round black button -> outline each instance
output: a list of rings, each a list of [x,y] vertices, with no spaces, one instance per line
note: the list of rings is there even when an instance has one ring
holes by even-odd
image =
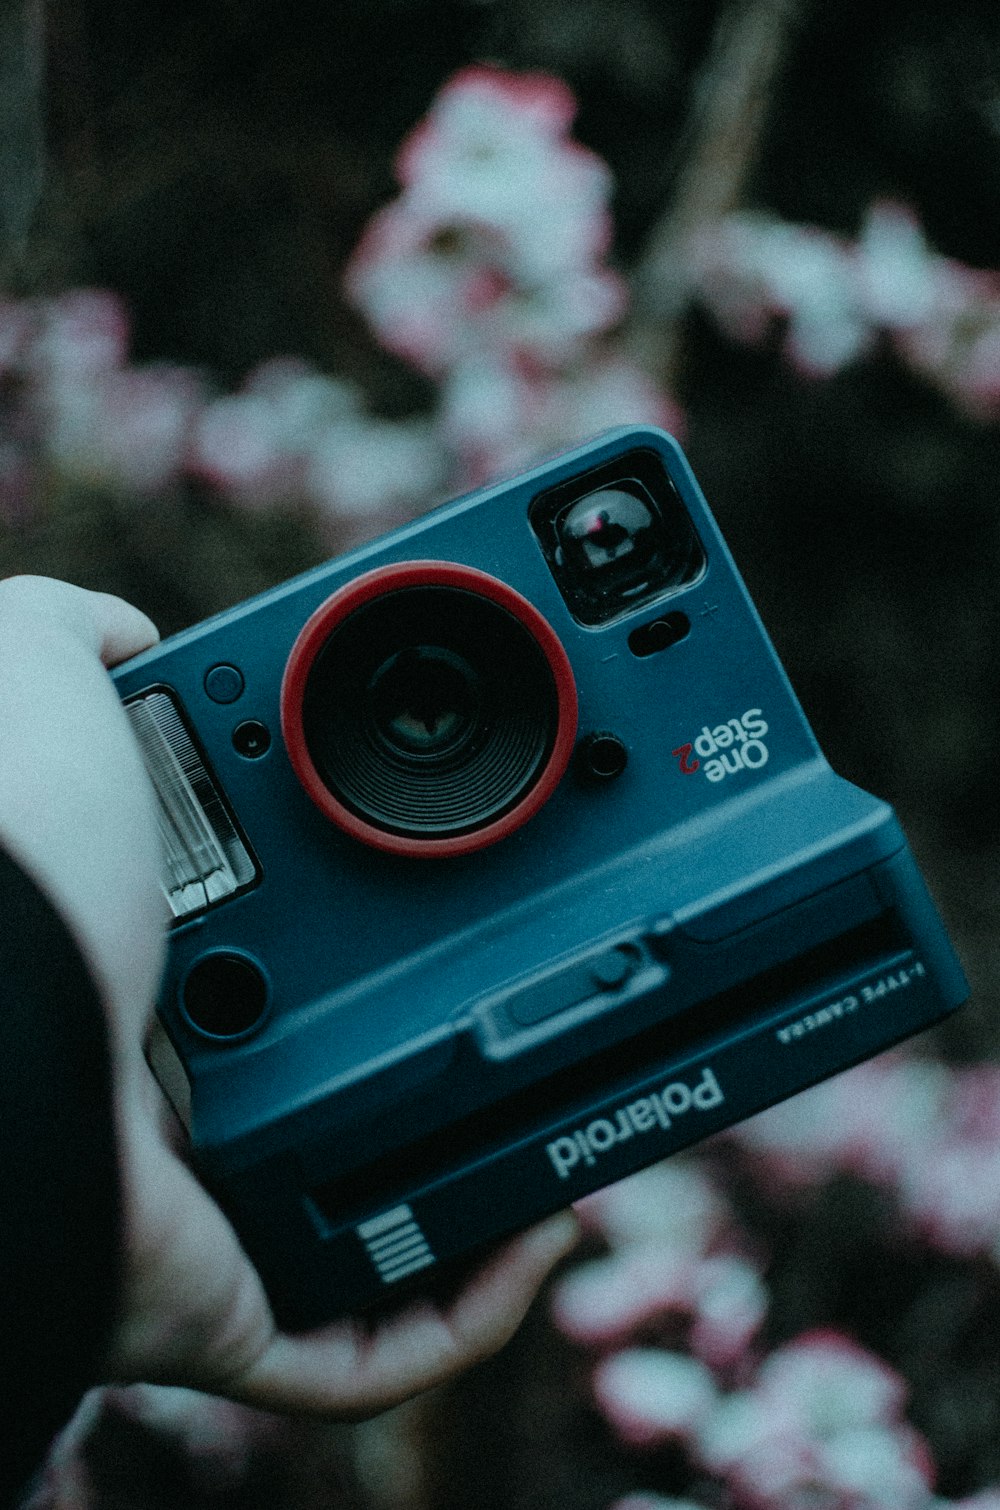
[[[237,726],[233,733],[232,740],[236,752],[246,758],[258,758],[266,753],[271,743],[270,733],[266,726],[256,720],[246,720]]]
[[[204,685],[206,693],[210,699],[219,704],[228,704],[236,701],[241,695],[244,689],[244,677],[237,667],[227,664],[218,664],[209,669],[204,678]]]
[[[576,755],[576,765],[580,774],[592,780],[602,782],[612,780],[621,775],[627,765],[628,757],[627,747],[617,735],[607,732],[596,732],[587,735],[579,744]]]
[[[260,967],[250,957],[225,951],[217,951],[203,956],[195,962],[183,982],[181,998],[184,1011],[192,1025],[201,1032],[217,1038],[242,1037],[258,1025],[266,1012],[269,996],[268,984]]]

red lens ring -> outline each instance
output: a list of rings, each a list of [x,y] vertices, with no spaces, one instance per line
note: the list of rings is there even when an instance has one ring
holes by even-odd
[[[567,769],[577,730],[577,697],[572,670],[565,651],[549,624],[527,599],[506,584],[480,570],[455,563],[436,561],[413,561],[377,568],[352,581],[325,600],[306,621],[290,652],[282,682],[280,702],[282,733],[291,764],[304,790],[321,812],[344,832],[367,845],[392,854],[411,857],[449,857],[472,853],[500,841],[528,821],[547,801]],[[353,611],[392,591],[417,586],[444,586],[466,590],[501,606],[528,630],[544,655],[554,678],[558,708],[556,738],[542,773],[525,797],[499,819],[467,834],[424,840],[388,833],[356,815],[336,799],[320,777],[307,748],[302,713],[307,680],[316,658],[331,634]]]

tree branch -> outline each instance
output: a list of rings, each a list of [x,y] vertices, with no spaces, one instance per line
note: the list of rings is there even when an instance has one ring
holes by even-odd
[[[671,389],[678,370],[683,316],[690,301],[693,276],[691,246],[697,235],[743,203],[748,180],[757,161],[778,81],[807,0],[731,0],[719,17],[709,54],[696,85],[692,113],[686,131],[688,141],[672,201],[652,233],[635,274],[635,299],[627,339],[630,351],[649,372]]]

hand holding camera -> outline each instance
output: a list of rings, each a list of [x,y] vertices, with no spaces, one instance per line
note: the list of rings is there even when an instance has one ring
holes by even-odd
[[[155,804],[132,732],[104,669],[155,644],[158,635],[146,617],[120,600],[47,579],[22,577],[0,582],[0,635],[11,650],[0,673],[0,721],[4,729],[5,780],[0,781],[0,841],[46,892],[74,935],[101,991],[109,1023],[125,1210],[125,1265],[120,1327],[107,1366],[109,1377],[181,1383],[273,1408],[346,1416],[367,1415],[447,1377],[497,1349],[515,1328],[549,1268],[575,1239],[575,1223],[565,1214],[504,1246],[441,1307],[418,1302],[382,1328],[343,1323],[294,1339],[277,1330],[259,1278],[223,1214],[180,1157],[143,1055],[150,1008],[162,966],[166,918]]]

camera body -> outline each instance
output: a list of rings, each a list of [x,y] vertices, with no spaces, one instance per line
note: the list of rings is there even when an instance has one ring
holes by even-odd
[[[837,777],[826,764],[684,457],[669,435],[644,427],[613,432],[520,476],[472,494],[166,641],[115,672],[161,803],[166,887],[174,913],[153,1064],[190,1129],[194,1160],[259,1268],[281,1322],[305,1328],[423,1285],[500,1237],[854,1063],[938,1020],[966,999],[966,982],[890,807]]]

